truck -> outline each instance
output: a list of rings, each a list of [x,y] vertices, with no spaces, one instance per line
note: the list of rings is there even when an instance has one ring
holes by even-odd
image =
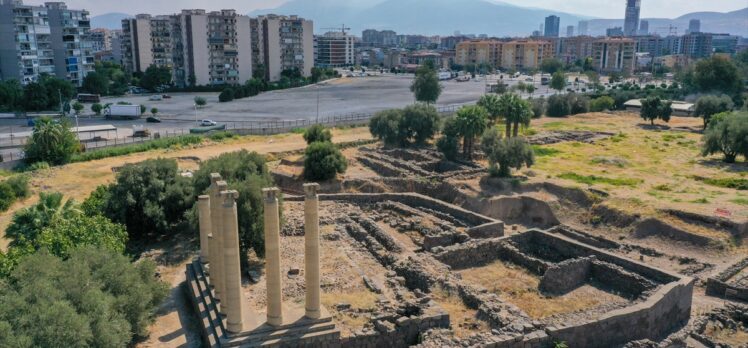
[[[141,114],[141,109],[140,105],[110,105],[104,111],[106,118],[111,119],[136,119],[140,118]]]
[[[448,80],[452,78],[452,76],[451,72],[446,71],[442,71],[438,73],[438,76],[439,80]]]

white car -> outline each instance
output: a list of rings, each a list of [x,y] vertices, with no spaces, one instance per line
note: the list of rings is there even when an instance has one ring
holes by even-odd
[[[200,121],[201,126],[205,127],[216,126],[217,124],[216,122],[208,119],[205,119]]]
[[[162,100],[162,96],[160,95],[154,95],[150,96],[149,100],[152,101],[160,101]]]

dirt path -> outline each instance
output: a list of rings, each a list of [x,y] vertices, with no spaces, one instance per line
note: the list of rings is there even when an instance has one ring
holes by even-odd
[[[274,136],[251,136],[216,144],[207,144],[196,147],[177,149],[156,150],[124,156],[107,158],[94,161],[70,164],[35,173],[31,181],[32,192],[30,198],[16,203],[6,212],[0,216],[0,249],[5,250],[9,241],[3,238],[5,229],[9,224],[15,212],[36,203],[39,192],[62,192],[66,198],[72,198],[79,202],[83,200],[99,185],[114,181],[113,167],[117,167],[130,163],[135,163],[154,158],[197,158],[204,160],[217,156],[223,153],[236,151],[244,149],[264,154],[298,150],[305,148],[306,144],[300,134],[285,134]],[[372,138],[367,128],[340,129],[333,132],[335,142],[348,142]],[[185,169],[195,169],[195,161],[185,161],[179,165]]]

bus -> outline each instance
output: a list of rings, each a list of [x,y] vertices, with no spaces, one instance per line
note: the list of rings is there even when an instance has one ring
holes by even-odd
[[[100,95],[98,94],[78,94],[76,100],[77,98],[78,102],[85,103],[100,103]]]

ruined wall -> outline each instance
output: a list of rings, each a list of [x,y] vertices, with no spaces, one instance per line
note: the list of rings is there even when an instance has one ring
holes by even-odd
[[[721,243],[720,241],[707,237],[693,234],[667,224],[655,218],[649,218],[640,222],[636,227],[634,235],[639,238],[643,238],[652,236],[656,236],[689,243],[700,246],[708,246]]]
[[[541,278],[539,286],[540,291],[552,294],[565,294],[587,283],[590,274],[592,263],[595,257],[581,258],[573,259],[549,266],[545,273]]]
[[[740,287],[729,283],[729,280],[743,270],[748,267],[748,257],[731,266],[716,276],[707,279],[706,290],[707,295],[748,301],[748,288],[744,287]]]

